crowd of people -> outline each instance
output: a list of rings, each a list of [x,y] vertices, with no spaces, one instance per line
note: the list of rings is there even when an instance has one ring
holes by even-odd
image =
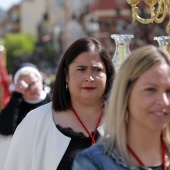
[[[29,63],[20,66],[13,75],[14,88],[11,99],[7,105],[0,113],[0,133],[5,135],[12,134],[12,140],[10,145],[4,170],[40,170],[107,170],[111,169],[122,170],[130,170],[134,169],[149,170],[168,170],[170,167],[170,54],[152,45],[148,45],[140,47],[131,52],[130,56],[123,62],[116,73],[112,61],[112,59],[107,50],[99,41],[94,38],[88,37],[77,39],[66,51],[61,60],[56,74],[53,92],[51,99],[43,90],[43,79],[41,74],[37,67]]]

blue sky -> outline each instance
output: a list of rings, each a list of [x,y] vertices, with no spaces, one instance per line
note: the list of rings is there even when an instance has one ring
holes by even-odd
[[[12,6],[16,4],[18,4],[22,1],[20,0],[0,0],[0,8],[6,11],[7,10]]]

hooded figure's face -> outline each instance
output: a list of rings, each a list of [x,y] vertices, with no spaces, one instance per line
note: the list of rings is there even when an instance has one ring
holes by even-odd
[[[43,85],[42,80],[39,79],[36,74],[32,73],[28,74],[30,75],[21,76],[18,81],[22,81],[21,80],[26,82],[28,85],[28,86],[25,91],[23,95],[23,98],[27,100],[32,101],[37,100],[41,94],[41,93],[43,89]]]

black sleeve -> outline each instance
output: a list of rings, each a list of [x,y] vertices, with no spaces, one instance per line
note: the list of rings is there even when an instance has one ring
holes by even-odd
[[[9,135],[13,134],[17,126],[17,120],[20,108],[20,106],[22,102],[23,101],[22,94],[17,92],[13,92],[13,93],[9,102],[3,110],[1,111],[0,116],[0,134],[5,135]]]

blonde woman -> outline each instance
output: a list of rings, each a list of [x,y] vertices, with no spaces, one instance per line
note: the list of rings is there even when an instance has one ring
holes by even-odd
[[[73,170],[130,170],[134,169],[149,170],[168,170],[170,167],[169,163],[170,159],[170,55],[167,53],[151,45],[147,45],[134,50],[121,66],[118,73],[115,78],[114,84],[112,88],[107,109],[106,108],[104,127],[105,134],[96,145],[89,148],[84,151],[77,156],[74,163]]]

